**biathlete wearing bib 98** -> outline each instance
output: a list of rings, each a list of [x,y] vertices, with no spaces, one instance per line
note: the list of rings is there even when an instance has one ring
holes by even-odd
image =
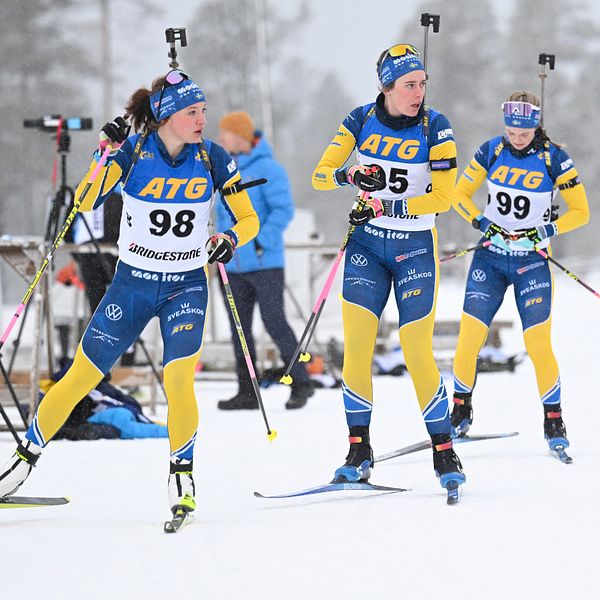
[[[164,382],[169,402],[169,433],[172,456],[191,461],[197,426],[197,411],[194,390],[194,368],[201,351],[208,298],[207,276],[206,272],[208,231],[211,202],[215,189],[229,187],[241,179],[235,161],[219,146],[207,139],[203,147],[187,144],[175,159],[171,158],[159,136],[154,131],[146,139],[129,177],[138,135],[130,137],[99,174],[80,207],[82,211],[92,210],[101,205],[119,183],[123,183],[123,205],[119,242],[119,261],[114,280],[90,321],[69,371],[50,391],[38,411],[27,437],[43,447],[63,423],[77,401],[94,388],[121,354],[141,333],[152,317],[159,317],[164,350]],[[234,224],[227,233],[241,246],[258,232],[258,220],[246,192],[242,191],[223,197]],[[87,176],[75,192],[77,201],[86,182]],[[207,170],[207,157],[212,165],[212,173]]]
[[[470,223],[481,213],[472,201],[473,194],[486,181],[488,189],[488,202],[482,215],[508,231],[544,227],[552,235],[565,233],[585,224],[590,216],[585,192],[572,161],[565,151],[548,141],[535,147],[524,155],[512,151],[502,137],[495,137],[481,146],[459,180],[453,205],[457,212]],[[507,288],[512,284],[523,329],[526,349],[534,365],[541,400],[546,405],[559,403],[561,388],[558,365],[552,349],[550,333],[553,289],[553,283],[548,261],[535,251],[514,250],[510,252],[494,246],[475,251],[468,277],[459,337],[454,364],[455,392],[466,394],[471,392],[475,384],[477,357],[486,339],[489,327],[502,302]],[[559,218],[552,222],[552,202],[557,186],[569,209]],[[548,237],[537,245],[551,253]]]
[[[343,299],[345,354],[343,373],[343,394],[348,426],[369,426],[373,399],[371,368],[379,320],[393,286],[399,312],[400,342],[429,433],[433,435],[450,431],[447,394],[433,357],[432,342],[438,275],[437,239],[434,214],[449,210],[456,177],[456,148],[452,130],[446,116],[423,106],[416,117],[392,117],[384,110],[384,97],[381,93],[375,103],[357,108],[346,117],[313,173],[313,188],[325,190],[344,184],[337,175],[356,146],[358,162],[365,165],[379,165],[385,173],[386,188],[372,194],[387,203],[386,213],[355,230],[347,246],[344,270]]]

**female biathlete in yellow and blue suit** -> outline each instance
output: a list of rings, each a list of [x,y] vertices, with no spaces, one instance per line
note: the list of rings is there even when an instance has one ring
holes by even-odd
[[[366,481],[374,464],[369,435],[373,399],[371,368],[379,320],[393,287],[399,313],[400,341],[427,428],[433,442],[434,467],[443,487],[455,487],[466,480],[452,446],[447,393],[433,356],[432,341],[438,281],[437,235],[434,225],[436,213],[449,210],[456,177],[456,148],[451,127],[445,116],[423,105],[426,75],[416,49],[408,45],[397,45],[384,52],[378,61],[377,70],[382,90],[375,102],[355,109],[346,117],[313,173],[313,186],[320,190],[328,190],[350,183],[372,194],[362,211],[356,206],[350,215],[350,222],[356,226],[347,246],[344,270],[342,315],[344,327],[343,397],[349,431],[350,450],[344,465],[336,470],[335,481]],[[342,168],[356,146],[359,164],[346,169]]]
[[[228,262],[235,248],[256,236],[259,224],[246,191],[235,192],[233,186],[240,178],[235,162],[220,146],[208,140],[202,142],[202,131],[206,122],[204,94],[182,71],[172,71],[154,82],[151,90],[141,88],[133,94],[126,108],[136,129],[144,133],[127,138],[129,128],[121,116],[102,128],[100,148],[124,142],[99,174],[86,195],[82,197],[83,182],[76,191],[76,201],[83,201],[80,210],[89,211],[101,205],[118,184],[122,184],[123,207],[119,239],[119,261],[114,279],[88,325],[71,367],[62,379],[47,393],[15,455],[0,471],[0,497],[13,493],[29,474],[41,451],[65,421],[76,404],[99,383],[116,360],[139,336],[151,318],[158,317],[164,346],[164,382],[169,404],[168,425],[171,453],[169,484],[169,499],[172,510],[193,510],[195,506],[192,460],[198,422],[197,404],[194,392],[194,373],[202,345],[208,296],[206,263],[215,261]],[[209,238],[208,226],[213,196],[216,190],[225,188],[223,197],[235,223],[231,229]]]
[[[544,433],[551,449],[569,446],[561,413],[561,385],[558,366],[551,346],[551,323],[553,284],[548,262],[535,248],[550,252],[549,243],[551,237],[571,231],[588,222],[589,211],[586,193],[571,159],[563,149],[550,141],[540,124],[540,106],[538,98],[529,92],[519,91],[513,93],[503,105],[505,133],[486,142],[480,147],[461,177],[456,189],[453,205],[459,214],[481,231],[493,244],[475,251],[468,277],[459,337],[454,364],[455,391],[452,424],[456,435],[465,435],[472,423],[472,393],[476,379],[477,356],[486,339],[489,327],[503,300],[507,288],[512,285],[523,328],[526,349],[534,365],[538,388],[544,410]],[[557,187],[569,208],[560,218],[552,222],[552,199]],[[472,196],[485,180],[488,190],[488,202],[482,214],[472,200]]]

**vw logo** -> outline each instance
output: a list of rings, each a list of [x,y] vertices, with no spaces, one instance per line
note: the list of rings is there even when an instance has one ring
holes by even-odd
[[[115,304],[109,304],[105,310],[105,314],[109,319],[113,321],[117,321],[122,318],[123,313],[121,307]]]
[[[361,254],[353,254],[350,259],[352,264],[353,264],[357,266],[367,266],[368,262],[366,258]]]
[[[482,282],[486,280],[486,276],[485,272],[479,269],[477,269],[473,271],[472,275],[472,279],[477,282]]]

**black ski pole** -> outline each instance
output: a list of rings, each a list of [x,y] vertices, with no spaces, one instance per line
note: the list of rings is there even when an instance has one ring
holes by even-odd
[[[452,253],[439,260],[440,264],[446,262],[455,258],[461,257],[465,255],[470,252],[489,246],[492,242],[489,240],[488,240],[476,245],[463,250]]]
[[[583,281],[576,275],[570,271],[560,263],[553,258],[548,253],[541,249],[536,249],[536,252],[545,258],[561,270],[568,276],[575,281],[581,285],[586,289],[600,299],[600,294]]]
[[[277,432],[270,427],[266,413],[254,367],[241,322],[224,264],[220,262],[217,262],[218,269],[221,277],[226,296],[235,325],[242,350],[248,370],[255,395],[261,411],[267,432],[267,439],[271,442],[276,438]]]

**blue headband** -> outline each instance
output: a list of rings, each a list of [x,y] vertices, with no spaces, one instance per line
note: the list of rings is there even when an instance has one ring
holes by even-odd
[[[382,63],[378,73],[380,82],[384,88],[391,84],[397,79],[408,73],[418,70],[426,70],[423,64],[415,54],[408,53],[404,55],[395,57],[388,55]]]
[[[541,108],[530,103],[521,101],[505,101],[502,105],[505,126],[521,128],[537,128],[541,118]]]
[[[206,101],[203,93],[197,85],[191,80],[186,78],[175,84],[169,85],[169,84],[154,93],[150,97],[150,106],[155,119],[158,121],[169,117],[175,113],[193,104]],[[160,107],[160,114],[157,113]]]

